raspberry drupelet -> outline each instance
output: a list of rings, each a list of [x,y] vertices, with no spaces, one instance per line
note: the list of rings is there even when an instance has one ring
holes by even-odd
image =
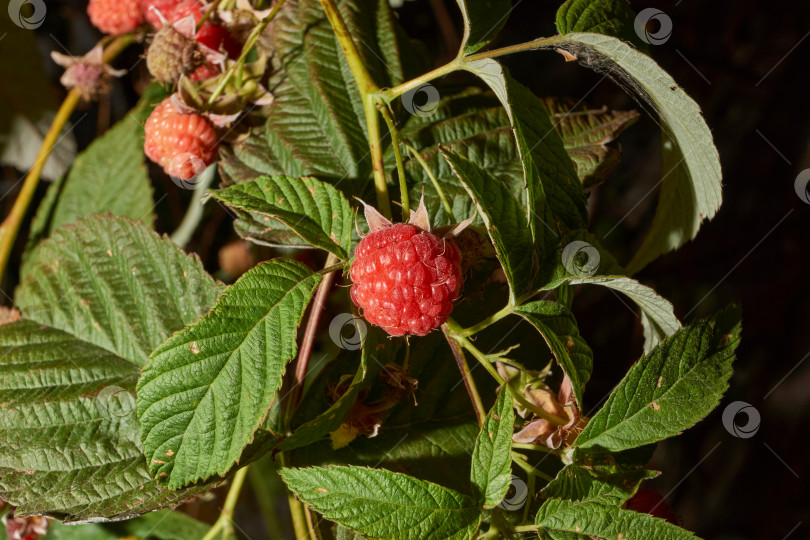
[[[215,160],[218,145],[217,135],[212,125],[203,117],[197,114],[180,112],[170,97],[163,100],[150,115],[145,124],[145,135],[144,150],[147,157],[164,168],[167,174],[185,180],[189,180],[201,172]]]
[[[134,30],[145,20],[139,4],[138,0],[90,0],[87,9],[87,13],[93,25],[106,34],[115,35],[124,34]]]
[[[411,335],[423,336],[434,330],[446,321],[452,310],[462,284],[460,267],[461,253],[450,239],[440,237],[410,223],[387,225],[365,236],[358,245],[350,271],[352,283],[351,294],[352,301],[361,309],[365,318],[371,323],[381,327],[392,336]]]

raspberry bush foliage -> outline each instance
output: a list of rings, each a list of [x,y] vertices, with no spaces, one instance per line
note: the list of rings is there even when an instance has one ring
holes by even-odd
[[[634,276],[652,260],[689,242],[722,203],[718,154],[697,104],[658,66],[632,28],[635,15],[623,1],[568,0],[558,9],[557,35],[509,45],[510,0],[457,0],[464,27],[458,55],[444,65],[406,34],[385,0],[174,1],[90,0],[88,18],[106,37],[92,54],[59,62],[72,71],[63,111],[103,94],[121,72],[108,66],[125,47],[141,47],[153,79],[132,111],[78,155],[64,176],[52,184],[33,217],[10,313],[0,327],[0,497],[14,508],[8,523],[31,516],[51,517],[50,530],[59,537],[223,538],[241,534],[231,520],[247,477],[255,493],[280,478],[288,491],[284,505],[261,504],[271,524],[280,508],[289,508],[296,537],[424,539],[515,538],[693,539],[644,482],[662,473],[647,466],[657,442],[687,430],[714,409],[725,391],[740,333],[740,313],[734,305],[707,319],[681,323],[672,304]],[[513,77],[501,59],[521,51],[576,62],[616,80],[661,127],[662,158],[657,207],[644,240],[631,258],[618,262],[589,231],[589,202],[620,158],[615,140],[640,113],[593,108],[561,97],[539,97]],[[608,397],[589,392],[588,381],[606,343],[592,343],[577,325],[579,290],[605,287],[637,307],[645,345]],[[228,229],[247,260],[210,274],[196,255],[182,250],[193,236],[218,241],[202,231],[218,205],[227,210]],[[171,236],[156,233],[154,185],[167,185],[192,201],[180,226]],[[2,229],[4,270],[31,195],[22,195]],[[183,514],[183,501],[210,498],[212,489],[222,515],[202,522]],[[55,141],[46,139],[40,154],[46,158]],[[42,167],[25,180],[35,186]]]

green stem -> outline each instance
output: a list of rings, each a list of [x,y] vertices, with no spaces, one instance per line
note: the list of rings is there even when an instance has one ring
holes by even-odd
[[[468,328],[461,330],[460,335],[466,337],[473,335],[482,331],[491,325],[509,315],[513,313],[514,307],[510,305],[507,305],[497,312],[478,323]]]
[[[241,69],[249,53],[253,48],[264,30],[276,15],[286,0],[279,0],[273,7],[271,11],[253,30],[249,35],[242,49],[240,56],[224,75],[216,88],[207,101],[207,105],[211,106],[222,93],[236,72]]]
[[[203,538],[201,540],[212,540],[216,537],[217,533],[222,532],[223,536],[232,533],[232,516],[248,471],[247,466],[238,470],[234,476],[219,517]]]
[[[379,87],[373,80],[367,70],[334,0],[320,0],[321,4],[344,54],[359,90],[364,106],[364,110],[367,127],[378,210],[387,218],[391,218],[391,209],[383,162],[383,155],[378,112],[377,108]]]
[[[382,145],[381,141],[379,121],[379,117],[376,105],[368,94],[363,97],[365,104],[364,108],[368,132],[369,146],[371,154],[374,181],[377,201],[377,208],[386,218],[391,219],[392,215],[386,179],[384,170]]]
[[[516,443],[512,442],[512,448],[527,450],[532,450],[539,451],[547,453],[555,454],[557,452],[545,446],[541,445],[532,444],[524,443]]]
[[[556,43],[562,42],[565,38],[560,35],[547,38],[540,38],[528,42],[505,47],[463,57],[458,57],[446,64],[397,86],[380,91],[380,95],[388,104],[397,97],[417,88],[426,83],[460,69],[464,69],[465,65],[475,61],[502,56],[515,53],[546,48]]]
[[[469,351],[500,385],[505,386],[515,400],[536,415],[546,420],[555,425],[565,425],[568,420],[552,414],[527,401],[511,384],[506,384],[505,380],[500,376],[490,360],[489,356],[480,351],[468,338],[460,334],[463,330],[453,319],[448,319],[446,323],[447,330],[451,337],[457,341],[461,347]]]
[[[380,95],[386,103],[389,103],[397,97],[402,95],[410,91],[418,88],[424,84],[462,68],[462,63],[459,59],[455,59],[449,63],[444,65],[413,79],[394,87],[386,89],[380,91]]]
[[[178,228],[171,236],[172,241],[182,248],[186,247],[200,222],[204,213],[203,198],[216,175],[216,165],[211,165],[201,173],[196,184],[186,213],[183,220]]]
[[[26,176],[21,189],[9,214],[0,225],[0,283],[2,283],[4,272],[22,221],[33,198],[42,172],[49,156],[58,140],[63,129],[81,98],[81,93],[75,87],[67,95],[59,108],[38,152],[33,165]],[[109,43],[104,51],[102,59],[104,63],[109,63],[132,42],[133,38],[132,34],[120,35]]]
[[[525,456],[516,452],[512,451],[511,453],[512,461],[522,469],[529,474],[543,479],[547,481],[552,481],[553,477],[549,475],[544,472],[539,470],[532,466],[527,463]]]
[[[294,532],[297,539],[301,540],[305,540],[309,538],[309,529],[306,518],[304,504],[299,500],[298,500],[292,492],[288,492],[288,501],[293,524]]]
[[[383,106],[378,108],[382,114],[391,135],[391,143],[393,148],[399,180],[402,211],[401,222],[407,222],[410,214],[409,197],[403,162],[399,146],[399,138],[398,131],[395,126],[388,109]]]
[[[422,156],[414,147],[409,144],[404,142],[404,144],[412,156],[422,167],[436,190],[444,208],[451,220],[456,223],[456,220],[452,208],[438,180]]]
[[[536,482],[536,475],[530,474],[527,478],[527,499],[524,508],[522,521],[524,522],[528,521],[529,517],[530,510],[535,496]],[[515,445],[513,442],[513,448]]]

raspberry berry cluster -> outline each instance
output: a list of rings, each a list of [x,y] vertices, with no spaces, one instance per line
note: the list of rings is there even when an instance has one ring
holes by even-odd
[[[350,293],[352,301],[361,309],[366,320],[381,327],[392,336],[412,335],[423,336],[441,326],[449,316],[462,285],[460,252],[451,239],[432,234],[424,202],[407,223],[393,224],[368,205],[364,211],[371,231],[358,244],[350,271],[352,283]]]

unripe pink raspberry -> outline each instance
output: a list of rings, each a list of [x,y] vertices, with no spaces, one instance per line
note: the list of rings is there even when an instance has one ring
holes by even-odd
[[[124,34],[133,31],[145,20],[138,0],[90,0],[86,11],[93,25],[106,34],[115,35]]]
[[[215,160],[218,143],[216,132],[210,123],[203,117],[197,114],[178,111],[170,97],[163,100],[154,110],[146,121],[144,150],[147,157],[164,168],[167,174],[185,180],[192,179]]]
[[[372,225],[372,231],[358,244],[350,271],[352,284],[350,293],[352,300],[362,311],[364,317],[371,323],[379,326],[393,336],[410,335],[425,335],[434,330],[446,321],[452,310],[462,284],[460,267],[461,259],[460,252],[451,239],[438,237],[427,230],[414,225],[413,221],[407,224],[388,224],[378,228]]]

